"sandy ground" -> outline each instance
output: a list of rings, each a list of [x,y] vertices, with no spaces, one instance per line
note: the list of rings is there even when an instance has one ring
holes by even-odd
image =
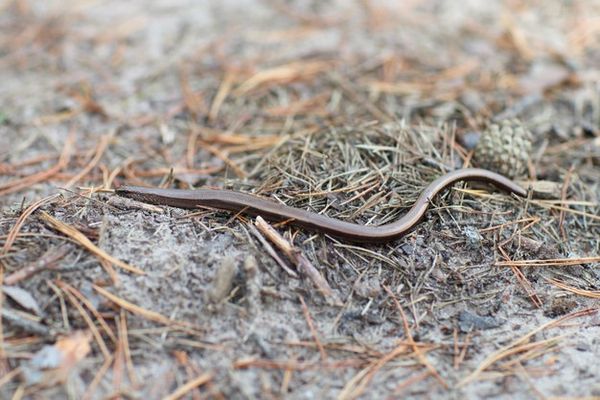
[[[183,398],[534,398],[600,396],[600,316],[597,312],[600,286],[600,55],[600,1],[405,1],[401,2],[347,1],[15,1],[0,1],[0,227],[4,289],[0,362],[0,398],[162,398],[179,390]],[[479,134],[491,120],[519,117],[535,136],[525,184],[550,187],[526,200],[495,191],[458,186],[436,199],[422,224],[404,238],[382,245],[355,244],[285,225],[276,225],[325,279],[335,294],[326,296],[280,252],[288,274],[273,257],[249,218],[206,209],[196,213],[169,207],[150,208],[103,191],[90,195],[90,188],[135,184],[229,188],[264,195],[292,205],[359,223],[381,224],[399,218],[433,178],[464,165]],[[81,242],[56,229],[44,214],[68,224],[106,253],[144,272],[131,273],[92,254]],[[586,259],[592,262],[521,268],[497,265],[510,260]],[[13,242],[10,235],[27,205],[53,194],[26,220]],[[44,271],[18,280],[15,273],[40,261]]]

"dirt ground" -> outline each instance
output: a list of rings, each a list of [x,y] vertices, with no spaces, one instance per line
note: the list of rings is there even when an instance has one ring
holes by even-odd
[[[0,11],[0,279],[3,283],[0,332],[0,398],[266,399],[443,398],[600,398],[600,10],[600,1],[287,1],[283,0],[167,1],[53,1],[1,0]],[[280,223],[272,226],[297,247],[291,259],[273,245],[250,217],[207,209],[194,211],[148,205],[115,196],[109,189],[125,184],[187,188],[207,186],[255,193],[298,207],[356,223],[378,225],[399,219],[429,182],[446,172],[468,165],[479,136],[491,122],[518,117],[534,137],[526,174],[516,179],[533,190],[527,200],[484,186],[458,184],[434,199],[424,221],[405,237],[381,245],[354,243]]]

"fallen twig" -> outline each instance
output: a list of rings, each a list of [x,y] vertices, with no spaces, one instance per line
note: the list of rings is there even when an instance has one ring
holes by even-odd
[[[497,266],[524,267],[536,267],[559,266],[567,266],[585,264],[600,262],[600,257],[583,257],[581,258],[574,258],[552,259],[542,260],[538,259],[530,260],[506,261],[494,263]]]
[[[130,265],[110,255],[95,245],[82,233],[73,227],[66,224],[53,217],[49,214],[42,211],[41,218],[52,227],[66,235],[100,258],[105,260],[127,271],[138,274],[143,275],[144,271],[136,267]]]
[[[568,314],[557,320],[552,321],[538,327],[509,344],[500,348],[491,354],[469,375],[459,382],[458,387],[461,387],[475,380],[479,374],[480,374],[495,363],[504,358],[514,354],[520,350],[520,346],[536,334],[547,329],[557,326],[566,321],[598,312],[598,309],[588,309]]]
[[[71,157],[74,139],[74,135],[70,135],[66,141],[58,161],[54,166],[44,171],[41,171],[28,176],[10,181],[0,185],[0,196],[12,193],[17,192],[23,189],[28,188],[35,184],[46,180],[56,174],[68,165]]]
[[[111,293],[105,289],[93,284],[93,288],[100,294],[120,307],[145,319],[165,325],[170,326],[176,326],[193,329],[194,330],[201,330],[201,328],[187,322],[179,321],[168,318],[159,313],[145,309],[137,305],[127,301]]]
[[[38,259],[32,263],[12,273],[4,278],[4,284],[11,286],[16,284],[42,271],[52,269],[58,267],[58,261],[64,257],[69,252],[70,246],[68,245],[64,245],[57,248],[51,248],[47,251]]]
[[[177,389],[171,394],[165,397],[164,400],[176,400],[184,396],[190,391],[203,385],[210,381],[213,377],[213,373],[205,373],[192,380],[181,386]]]
[[[7,254],[17,237],[19,232],[26,220],[32,213],[43,205],[51,202],[55,199],[61,195],[55,194],[50,196],[43,198],[30,205],[19,217],[14,225],[9,232],[2,251],[3,254]]]
[[[545,279],[550,283],[562,289],[575,294],[589,298],[600,299],[600,291],[596,290],[596,291],[587,290],[578,288],[568,285],[565,283],[556,279]]]
[[[326,298],[332,300],[334,304],[338,305],[342,304],[327,282],[321,274],[303,254],[288,241],[284,238],[270,225],[261,217],[257,216],[255,224],[258,229],[274,243],[299,269],[303,273],[309,277]]]

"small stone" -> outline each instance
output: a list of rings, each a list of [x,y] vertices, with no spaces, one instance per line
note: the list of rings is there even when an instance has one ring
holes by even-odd
[[[469,150],[474,148],[478,144],[481,137],[481,134],[477,132],[470,131],[465,133],[462,138],[462,143],[465,148],[469,149]]]
[[[462,333],[466,333],[479,330],[486,330],[495,328],[502,325],[504,323],[492,317],[484,316],[480,316],[465,310],[459,313],[459,327]]]
[[[591,351],[591,346],[587,343],[582,342],[578,342],[576,345],[576,350],[583,352],[587,352]]]
[[[363,298],[374,298],[378,296],[381,292],[381,285],[378,276],[372,276],[360,280],[355,283],[354,286],[355,293],[359,296]]]
[[[233,281],[238,271],[236,262],[234,258],[228,256],[224,257],[217,269],[213,282],[213,286],[209,292],[209,298],[214,303],[218,303],[224,300],[229,294],[233,285]]]
[[[466,226],[463,230],[464,235],[467,240],[467,244],[469,248],[477,248],[481,246],[481,241],[482,243],[483,238],[479,232],[475,227],[471,226]]]

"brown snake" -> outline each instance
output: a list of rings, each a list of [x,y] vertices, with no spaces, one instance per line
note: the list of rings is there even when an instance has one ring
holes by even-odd
[[[147,203],[193,209],[203,206],[254,215],[259,215],[269,220],[278,221],[290,220],[290,223],[352,241],[359,242],[386,242],[402,236],[411,230],[423,218],[431,199],[448,186],[458,181],[475,181],[489,183],[499,188],[523,197],[527,194],[526,190],[504,176],[485,169],[466,168],[453,171],[438,178],[426,187],[409,211],[395,222],[379,226],[367,226],[343,221],[312,212],[280,204],[268,199],[249,194],[227,190],[213,189],[188,190],[151,188],[132,186],[121,186],[115,190],[118,195],[130,198]]]

